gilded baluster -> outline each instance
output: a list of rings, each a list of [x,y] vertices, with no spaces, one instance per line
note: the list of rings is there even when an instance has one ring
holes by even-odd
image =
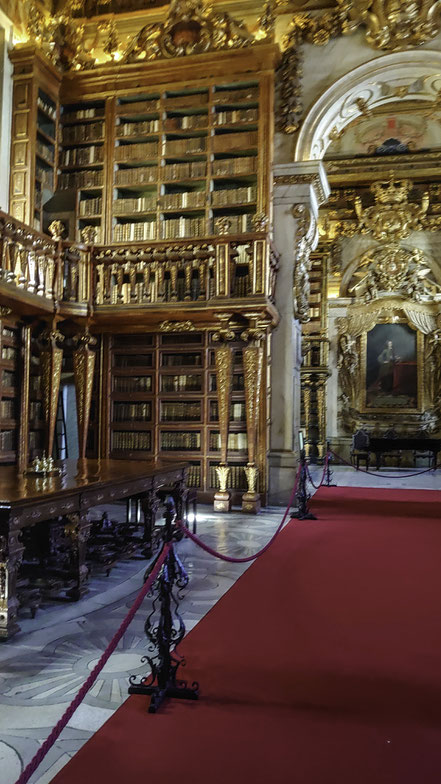
[[[45,284],[46,272],[47,260],[45,255],[39,254],[37,258],[37,275],[38,281],[36,294],[40,296],[44,296],[45,290]]]
[[[170,270],[170,284],[171,288],[170,297],[170,301],[177,301],[178,299],[177,283],[178,273],[178,262],[170,262],[169,268]]]
[[[15,277],[17,281],[17,286],[20,288],[25,288],[27,281],[26,273],[27,267],[27,251],[22,245],[18,245],[16,250],[15,259]]]
[[[156,301],[165,301],[165,268],[164,263],[157,262],[156,279]]]
[[[32,294],[36,292],[36,254],[35,250],[33,250],[28,252],[28,275],[27,288],[28,292]]]
[[[114,263],[105,263],[104,266],[104,304],[112,304],[116,301],[114,296],[115,288],[115,284]]]
[[[53,299],[54,295],[54,282],[55,266],[55,262],[52,257],[48,257],[47,262],[46,268],[45,285],[45,296],[48,298]]]
[[[40,359],[42,386],[42,404],[43,412],[46,428],[45,450],[48,457],[52,456],[56,419],[57,415],[58,401],[61,374],[63,350],[57,345],[64,340],[64,336],[57,331],[55,327],[49,327],[40,335],[41,350]]]
[[[151,271],[152,267],[151,264],[144,262],[140,262],[140,269],[142,276],[143,280],[142,301],[145,302],[152,302],[152,293],[151,289],[153,288],[151,285]]]
[[[137,269],[136,265],[132,262],[128,262],[126,266],[126,271],[128,274],[129,282],[128,286],[129,290],[129,298],[130,302],[137,302],[137,290],[136,286],[137,282]]]
[[[91,346],[95,344],[96,340],[90,335],[88,327],[84,333],[76,337],[77,347],[73,353],[73,363],[77,410],[78,437],[79,445],[79,458],[85,458],[90,416],[90,409],[91,405],[95,363],[96,356],[94,351],[91,350]]]
[[[219,488],[214,495],[214,511],[223,512],[229,512],[231,508],[231,492],[227,489],[230,470],[228,466],[228,441],[231,403],[232,373],[232,352],[228,343],[236,337],[229,324],[231,313],[215,314],[221,323],[219,329],[213,334],[213,340],[221,342],[215,351],[217,382],[218,411],[220,438],[220,465],[215,469],[219,482]]]
[[[208,299],[207,284],[207,263],[204,259],[198,263],[199,285],[199,294],[198,299],[203,300]]]
[[[192,300],[191,282],[192,284],[192,272],[193,266],[191,261],[186,261],[184,266],[185,284],[185,289],[184,300]]]
[[[102,305],[104,302],[104,267],[103,263],[96,264],[96,273],[95,296],[95,305]]]

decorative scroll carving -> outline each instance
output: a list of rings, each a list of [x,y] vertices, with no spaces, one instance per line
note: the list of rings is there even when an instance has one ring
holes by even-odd
[[[370,190],[375,198],[374,206],[363,209],[361,199],[358,195],[355,200],[355,210],[359,221],[358,226],[359,231],[364,234],[369,233],[378,241],[394,242],[408,237],[411,232],[424,229],[421,220],[426,215],[429,204],[429,193],[424,194],[420,205],[408,202],[408,196],[413,184],[408,179],[395,180],[392,171],[389,180],[372,183]]]
[[[76,337],[77,347],[73,353],[73,363],[77,410],[78,435],[79,445],[79,458],[85,458],[86,454],[87,434],[88,434],[95,363],[96,356],[94,351],[91,350],[90,346],[96,344],[96,339],[92,337],[86,328],[85,334]]]
[[[162,332],[177,332],[194,331],[195,327],[193,323],[189,320],[185,321],[175,321],[165,320],[159,324],[159,330]]]
[[[309,273],[311,265],[310,258],[310,254],[314,247],[317,241],[317,225],[314,217],[309,209],[304,205],[295,205],[292,210],[292,213],[297,222],[294,243],[295,250],[294,271],[293,292],[294,316],[302,323],[309,321],[309,300],[310,290]]]
[[[44,418],[46,426],[46,441],[45,446],[47,456],[52,455],[58,404],[58,399],[61,375],[63,351],[57,344],[64,340],[64,336],[54,328],[48,328],[40,335],[40,341],[42,348],[40,355],[42,400],[42,406]]]
[[[7,531],[3,528],[4,534],[0,528],[0,639],[6,639],[18,631],[19,627],[16,620],[18,608],[18,600],[16,594],[16,589],[17,573],[23,557],[24,546],[19,539],[19,531]]]
[[[165,22],[145,25],[130,43],[124,55],[124,62],[135,62],[139,60],[154,60],[160,58],[170,58],[205,52],[213,50],[241,48],[252,44],[254,39],[247,29],[244,23],[233,18],[227,12],[218,12],[200,0],[172,0]]]
[[[409,3],[393,0],[339,0],[340,7],[343,18],[342,32],[346,34],[351,33],[361,25],[366,27],[366,42],[374,48],[384,50],[397,50],[412,46],[418,46],[432,39],[438,34],[440,27],[440,5],[438,0],[427,1],[419,0]]]
[[[381,292],[389,292],[419,301],[432,296],[441,288],[430,276],[431,269],[422,251],[418,249],[409,250],[394,244],[388,244],[374,248],[363,255],[352,277],[352,282],[348,288],[348,293],[358,298],[363,297],[365,301],[377,299]]]

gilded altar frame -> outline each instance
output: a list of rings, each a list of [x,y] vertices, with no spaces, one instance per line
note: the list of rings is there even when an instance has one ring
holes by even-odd
[[[391,324],[403,324],[407,326],[416,333],[416,357],[417,379],[417,405],[414,407],[381,407],[367,406],[366,400],[367,396],[367,386],[366,382],[367,370],[367,334],[372,330],[365,330],[360,336],[360,404],[359,413],[364,414],[415,414],[423,413],[424,407],[424,365],[423,361],[424,343],[424,334],[419,330],[409,321],[405,318],[397,318],[395,315],[378,320],[371,329],[378,325]]]

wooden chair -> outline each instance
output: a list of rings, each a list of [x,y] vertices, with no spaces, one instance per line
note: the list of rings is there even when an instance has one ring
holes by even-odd
[[[360,429],[353,434],[350,454],[351,458],[351,462],[359,471],[360,462],[364,462],[368,471],[370,460],[369,439],[369,434],[365,429]]]

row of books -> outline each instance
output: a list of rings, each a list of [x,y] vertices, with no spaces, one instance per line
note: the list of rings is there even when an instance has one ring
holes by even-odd
[[[245,403],[239,402],[232,402],[230,408],[230,422],[240,422],[245,421],[246,414],[245,407]],[[210,401],[210,421],[218,421],[219,416],[218,413],[218,401]]]
[[[152,120],[147,120],[135,122],[123,123],[116,126],[116,137],[134,137],[158,132],[159,128],[159,119],[154,119]]]
[[[88,170],[80,172],[76,172],[60,173],[58,180],[58,187],[61,189],[77,188],[76,189],[84,188],[99,187],[103,185],[104,172],[100,169],[95,170]]]
[[[124,223],[115,225],[113,233],[114,242],[143,241],[156,238],[156,221],[144,221],[146,222]]]
[[[152,353],[126,354],[115,353],[113,357],[114,367],[153,367],[153,357]]]
[[[31,420],[42,420],[42,405],[41,401],[30,401],[29,408],[29,412]]]
[[[187,480],[187,487],[199,488],[201,485],[201,465],[191,465],[188,467]]]
[[[217,90],[214,93],[212,101],[214,105],[256,102],[259,96],[259,89],[258,85],[256,85],[243,89]]]
[[[29,446],[31,450],[36,449],[40,449],[42,444],[42,431],[30,431],[29,436]]]
[[[247,157],[242,157],[227,159],[218,159],[213,161],[212,166],[212,172],[213,176],[222,177],[232,175],[245,175],[257,173],[257,156],[245,156]]]
[[[114,402],[113,411],[113,417],[114,421],[151,421],[152,407],[151,402],[126,403],[124,402]]]
[[[156,210],[157,202],[156,196],[142,196],[138,198],[130,198],[116,199],[113,203],[113,209],[115,215],[126,213],[139,212],[144,212]]]
[[[205,153],[207,148],[207,137],[203,136],[204,137],[192,137],[184,139],[165,140],[163,143],[163,154],[166,158],[167,155],[181,155],[190,154]]]
[[[201,402],[180,401],[176,402],[172,402],[161,402],[161,421],[201,421]]]
[[[211,195],[212,203],[213,206],[223,206],[235,204],[250,203],[255,202],[257,198],[257,187],[253,185],[249,186],[213,191]]]
[[[16,360],[17,358],[17,349],[13,347],[9,346],[2,346],[1,356],[2,360]]]
[[[178,366],[189,366],[200,367],[202,364],[202,358],[200,353],[194,353],[181,352],[177,353],[163,353],[161,357],[161,364],[163,367]]]
[[[228,480],[228,488],[230,489],[245,490],[247,487],[247,483],[244,466],[238,465],[231,465]],[[210,486],[214,488],[219,488],[219,482],[215,466],[210,465]]]
[[[54,153],[54,149],[50,146],[42,142],[41,140],[37,139],[36,142],[36,153],[45,161],[53,165],[55,156]]]
[[[253,221],[253,215],[246,213],[238,215],[236,214],[230,214],[223,216],[223,219],[227,219],[229,222],[229,232],[232,234],[250,232],[254,230]],[[216,218],[213,221],[213,231],[215,235],[221,233],[221,227],[218,223]]]
[[[161,225],[162,231],[162,239],[175,239],[179,238],[204,236],[205,232],[205,218],[195,217],[181,217],[164,220]]]
[[[94,198],[90,198],[84,199],[79,202],[79,212],[80,216],[85,216],[100,215],[102,208],[102,197],[96,197]]]
[[[15,449],[16,443],[16,431],[12,430],[7,431],[0,432],[0,451],[10,451]]]
[[[134,168],[120,169],[115,172],[115,185],[140,185],[148,183],[156,182],[158,177],[158,166],[152,166],[150,167],[138,167]]]
[[[186,115],[182,116],[168,117],[165,119],[163,124],[164,130],[181,130],[202,129],[207,127],[208,123],[208,115],[204,113],[205,114],[193,115]]]
[[[3,326],[1,332],[2,336],[5,338],[12,339],[16,342],[18,334],[17,330],[11,328],[6,326]]]
[[[46,169],[41,166],[37,164],[36,169],[36,178],[40,180],[43,186],[47,186],[50,190],[53,188],[54,181],[54,177],[52,169]]]
[[[232,451],[246,451],[248,444],[247,432],[241,432],[239,433],[229,433],[228,438],[228,449]],[[210,451],[216,451],[220,450],[221,444],[220,437],[220,433],[211,432],[210,434],[209,445]]]
[[[226,133],[215,135],[212,140],[213,149],[214,153],[226,152],[257,147],[258,141],[258,135],[257,131],[244,131],[237,133]]]
[[[206,192],[205,191],[199,191],[175,193],[164,194],[161,198],[162,209],[171,209],[204,207],[206,202]]]
[[[151,142],[147,142],[135,144],[130,144],[120,145],[115,148],[115,160],[118,162],[122,162],[139,160],[152,159],[156,158],[158,154],[158,142],[155,141]]]
[[[112,442],[112,448],[116,450],[150,451],[152,444],[151,432],[137,432],[113,431]]]
[[[208,103],[208,91],[198,93],[194,93],[176,96],[165,96],[164,105],[166,109],[191,107],[198,106],[202,106]]]
[[[15,387],[17,384],[17,376],[14,372],[7,370],[2,370],[2,385],[3,389],[8,388]]]
[[[142,114],[156,111],[159,107],[159,98],[154,99],[121,103],[117,108],[117,114],[122,115]]]
[[[56,118],[56,109],[53,104],[42,98],[41,95],[38,95],[37,102],[37,106],[46,114],[50,117],[55,120]]]
[[[104,132],[104,122],[100,120],[100,122],[63,127],[62,140],[64,144],[74,144],[78,142],[93,141],[97,141],[103,138]]]
[[[69,112],[69,111],[63,113],[62,118],[63,122],[71,122],[76,120],[89,119],[103,116],[103,108],[89,107]]]
[[[237,109],[225,111],[221,111],[215,114],[215,125],[221,126],[224,125],[240,123],[250,123],[257,122],[258,118],[258,110],[254,108],[249,109]]]
[[[202,391],[202,377],[198,375],[189,374],[191,375],[163,375],[161,378],[161,391],[166,392],[183,392]]]
[[[148,393],[152,391],[152,376],[114,376],[113,388],[115,392],[143,392]]]
[[[232,391],[244,391],[244,375],[234,373],[232,379]],[[213,392],[217,391],[217,378],[215,374],[210,376],[210,392]]]
[[[0,417],[3,419],[13,419],[15,416],[16,407],[15,405],[15,401],[10,399],[4,399],[0,401]]]
[[[103,145],[93,145],[86,147],[70,148],[62,151],[61,164],[63,166],[78,165],[85,165],[100,162],[102,162],[104,157],[104,150]]]
[[[167,451],[185,451],[200,450],[201,444],[201,436],[200,432],[161,432],[160,437],[160,449]]]
[[[195,161],[188,163],[179,163],[167,164],[161,169],[162,179],[163,181],[174,180],[179,180],[189,178],[191,179],[196,178],[205,178],[207,170],[207,165],[205,161]]]

